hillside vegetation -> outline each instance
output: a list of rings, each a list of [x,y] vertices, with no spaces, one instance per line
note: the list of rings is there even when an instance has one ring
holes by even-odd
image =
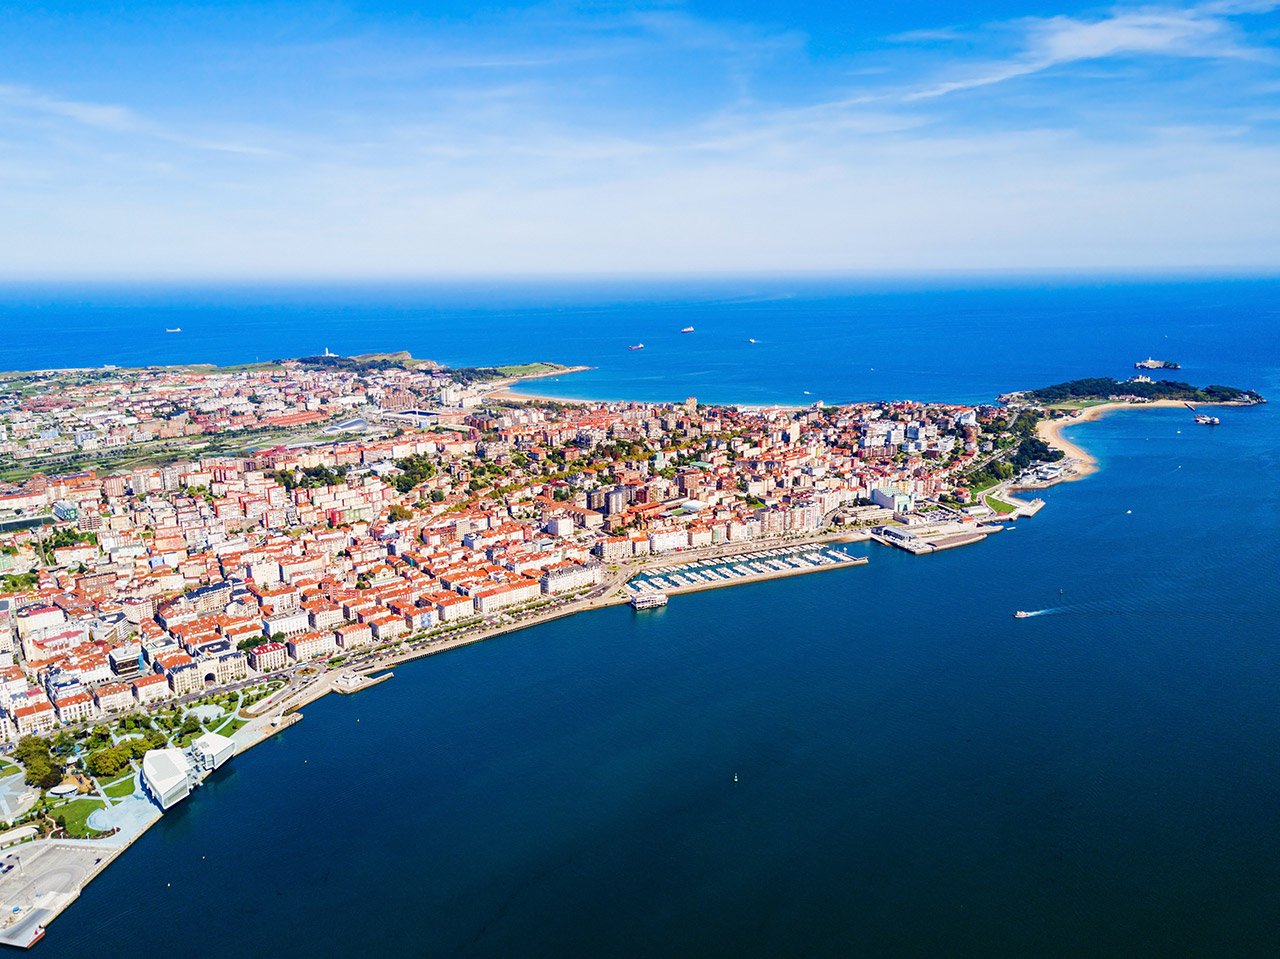
[[[1118,381],[1109,377],[1095,377],[1074,380],[1029,391],[1024,394],[1025,399],[1046,405],[1076,400],[1103,399],[1115,395],[1134,396],[1150,400],[1177,400],[1191,402],[1260,402],[1263,398],[1255,391],[1226,386],[1214,385],[1198,388],[1184,382],[1169,380],[1149,382]]]

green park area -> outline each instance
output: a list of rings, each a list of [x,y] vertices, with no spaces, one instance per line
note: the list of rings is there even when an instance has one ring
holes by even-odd
[[[104,784],[103,789],[104,793],[110,798],[115,799],[123,798],[132,795],[135,789],[134,776],[132,771],[109,784]]]
[[[101,800],[91,799],[76,799],[62,806],[56,807],[51,811],[52,818],[62,826],[69,836],[77,838],[92,838],[100,833],[89,828],[86,820],[95,810],[104,808],[104,804]]]

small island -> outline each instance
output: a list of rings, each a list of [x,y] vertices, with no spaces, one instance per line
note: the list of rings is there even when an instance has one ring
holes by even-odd
[[[1175,370],[1180,369],[1180,364],[1169,360],[1158,360],[1148,357],[1147,359],[1138,361],[1134,363],[1134,369],[1164,369]]]
[[[1227,404],[1249,405],[1266,401],[1257,391],[1221,385],[1211,385],[1199,388],[1184,382],[1169,380],[1154,381],[1140,376],[1122,382],[1109,377],[1083,378],[1036,389],[1004,394],[998,399],[1008,405],[1034,405],[1052,407],[1069,404],[1113,402],[1135,403],[1171,401],[1182,403]]]

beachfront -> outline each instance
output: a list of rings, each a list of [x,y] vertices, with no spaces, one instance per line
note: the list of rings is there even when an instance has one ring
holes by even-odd
[[[1072,481],[1080,479],[1096,471],[1098,466],[1097,461],[1087,450],[1063,436],[1063,430],[1076,424],[1091,422],[1117,410],[1186,408],[1188,404],[1179,400],[1156,400],[1144,402],[1108,402],[1087,406],[1066,417],[1044,418],[1037,423],[1037,435],[1051,446],[1064,452],[1069,459],[1070,475],[1064,476],[1063,481]],[[1196,405],[1207,406],[1230,406],[1251,405],[1231,402],[1209,403],[1201,401]]]

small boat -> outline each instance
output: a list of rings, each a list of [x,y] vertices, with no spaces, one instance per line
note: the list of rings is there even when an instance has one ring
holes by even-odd
[[[735,772],[734,778],[734,782],[738,782],[738,776]]]
[[[689,326],[684,328],[679,332],[683,333],[694,333],[694,326]]]
[[[177,333],[181,332],[181,328],[176,328],[170,329],[166,328],[166,333]]]
[[[750,338],[748,342],[755,345],[756,341],[754,338]]]
[[[1014,613],[1014,618],[1026,618],[1031,616],[1032,614],[1025,611],[1019,610]]]
[[[628,347],[630,351],[640,350],[644,349],[644,343],[639,344]]]

